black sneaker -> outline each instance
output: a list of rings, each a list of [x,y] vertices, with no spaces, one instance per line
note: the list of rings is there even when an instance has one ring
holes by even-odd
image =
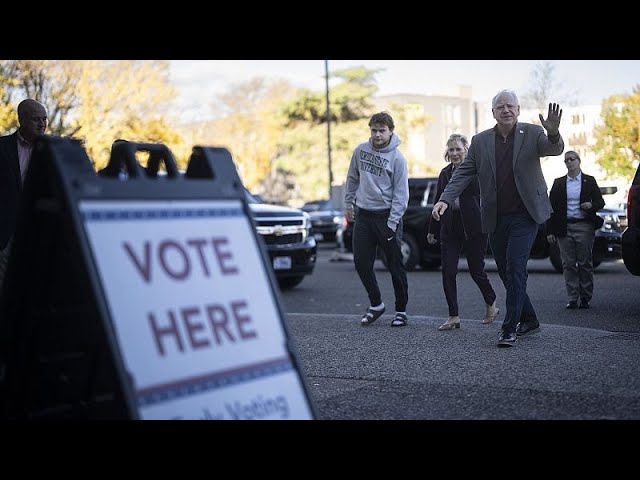
[[[516,332],[506,333],[503,329],[501,331],[497,345],[499,347],[510,347],[514,346],[517,340]]]
[[[582,309],[589,309],[590,307],[589,301],[585,299],[581,299],[580,301],[579,308]]]
[[[534,334],[540,332],[540,325],[538,320],[531,320],[524,322],[522,321],[518,323],[516,329],[516,333],[517,337],[519,337],[530,334]]]
[[[566,306],[567,309],[576,309],[578,308],[578,304],[577,301],[573,300],[572,300],[568,302]]]

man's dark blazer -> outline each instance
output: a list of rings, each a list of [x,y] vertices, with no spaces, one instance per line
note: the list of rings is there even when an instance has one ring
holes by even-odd
[[[22,187],[17,145],[17,131],[10,135],[0,137],[0,250],[4,249],[15,230],[19,205],[19,198]]]
[[[562,237],[567,236],[567,175],[555,179],[549,195],[551,206],[553,211],[550,218],[547,223],[547,233]],[[593,223],[595,230],[601,227],[604,220],[595,213],[602,209],[605,205],[600,189],[594,177],[586,174],[582,172],[580,203],[588,202],[592,202],[592,208],[586,212],[588,220]]]
[[[478,179],[474,178],[459,196],[460,212],[466,238],[482,235],[480,200],[480,191]],[[439,222],[432,217],[430,217],[428,232],[434,234],[442,239],[452,235],[453,231],[453,208],[449,208],[444,213]],[[453,163],[443,168],[439,176],[435,200],[437,201],[449,182],[453,172]]]

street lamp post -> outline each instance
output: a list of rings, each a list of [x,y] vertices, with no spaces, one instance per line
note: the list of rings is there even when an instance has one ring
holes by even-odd
[[[332,191],[333,177],[332,170],[331,147],[331,120],[330,111],[329,88],[329,79],[328,60],[325,60],[325,70],[326,92],[326,112],[327,134],[328,157],[329,197],[330,201],[332,197]]]

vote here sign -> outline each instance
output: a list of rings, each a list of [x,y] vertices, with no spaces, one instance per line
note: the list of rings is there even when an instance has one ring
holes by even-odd
[[[310,419],[312,414],[300,377],[286,347],[286,335],[255,235],[239,200],[193,201],[92,201],[79,202],[80,211],[125,366],[131,376],[140,417],[144,419]]]

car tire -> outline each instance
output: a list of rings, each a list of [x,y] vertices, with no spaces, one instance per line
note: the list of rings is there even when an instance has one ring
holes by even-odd
[[[441,265],[441,259],[439,258],[437,259],[424,259],[420,261],[420,263],[421,267],[425,270],[434,270],[438,269]]]
[[[406,271],[413,271],[419,262],[419,255],[417,242],[411,234],[404,231],[401,242],[401,250],[403,258],[403,262]],[[385,267],[388,269],[388,263],[383,251],[380,251],[380,257]]]
[[[601,247],[596,243],[594,243],[594,245],[592,253],[592,263],[594,270],[601,264],[604,258],[605,254],[603,250],[603,248],[607,248],[605,247]]]
[[[622,237],[622,252],[623,262],[629,273],[636,276],[640,276],[640,235],[637,229],[630,224],[630,226],[626,228]]]
[[[304,275],[300,275],[302,276],[286,277],[278,278],[278,284],[280,289],[284,290],[293,288],[300,284],[304,280]]]
[[[596,257],[595,253],[592,262],[594,270],[602,263],[602,257]]]

